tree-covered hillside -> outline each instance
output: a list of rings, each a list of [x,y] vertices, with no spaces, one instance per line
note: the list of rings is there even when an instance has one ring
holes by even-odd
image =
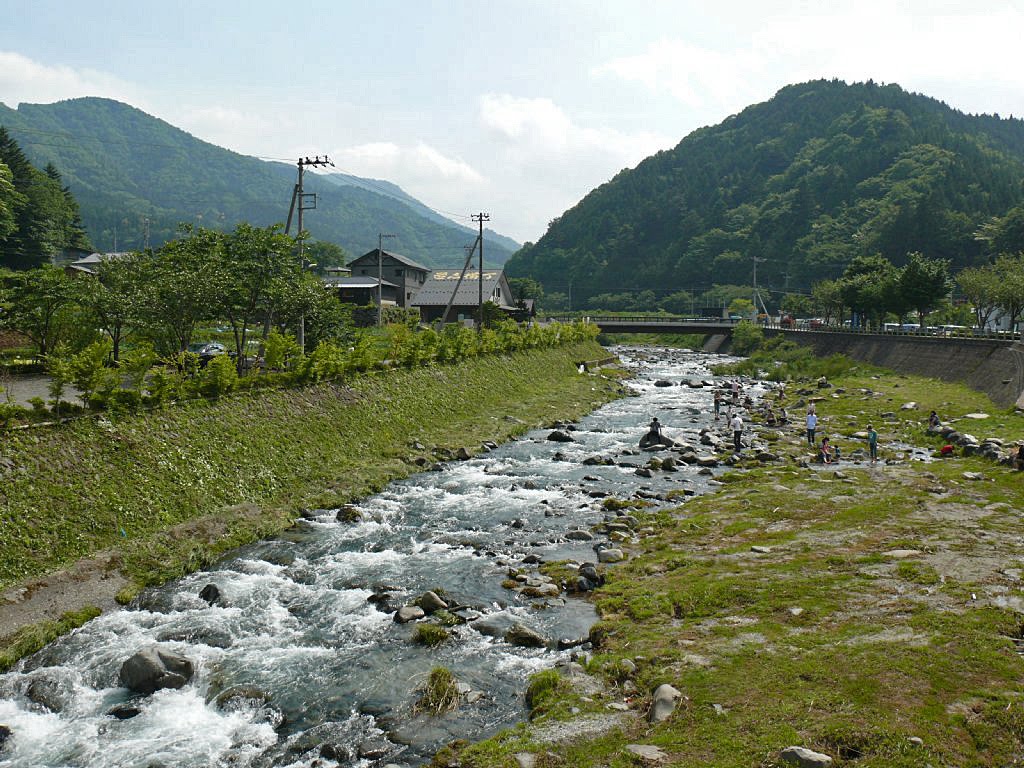
[[[888,85],[817,81],[783,88],[770,101],[750,107],[718,125],[693,132],[671,150],[660,152],[601,186],[553,222],[537,244],[526,244],[505,267],[509,275],[536,278],[550,291],[570,291],[577,307],[597,293],[650,290],[667,293],[718,284],[750,284],[756,258],[758,283],[772,289],[806,290],[817,280],[837,277],[855,256],[879,254],[901,266],[911,251],[950,261],[953,271],[982,262],[986,248],[974,235],[982,225],[1024,201],[1024,120],[961,114],[938,101]]]
[[[265,162],[214,146],[128,105],[107,99],[81,98],[44,105],[21,104],[16,111],[0,104],[0,121],[37,165],[55,164],[79,203],[86,230],[99,250],[125,249],[140,249],[146,244],[157,246],[173,237],[181,221],[229,231],[240,221],[264,225],[285,221],[296,175],[295,164]],[[388,194],[388,188],[375,189],[371,184],[337,184],[307,172],[304,191],[319,193],[317,209],[306,213],[304,225],[313,239],[337,243],[354,257],[376,247],[378,232],[397,234],[388,244],[394,250],[435,268],[463,264],[463,246],[472,242],[474,234],[442,217],[424,217],[421,205],[404,194]],[[493,263],[503,263],[514,249],[502,242],[488,241],[485,255]]]
[[[65,185],[58,169],[50,163],[42,171],[32,165],[16,141],[0,125],[0,268],[28,269],[41,265],[62,252],[76,252],[91,248],[80,218],[79,208],[74,197]]]

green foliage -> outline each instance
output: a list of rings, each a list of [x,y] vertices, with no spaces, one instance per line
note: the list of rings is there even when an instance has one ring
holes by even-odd
[[[51,161],[58,166],[75,189],[83,220],[98,249],[114,250],[115,231],[119,248],[142,248],[146,239],[156,247],[174,238],[181,222],[197,222],[210,227],[232,229],[237,222],[248,221],[261,228],[283,221],[296,168],[242,156],[205,142],[125,104],[103,98],[80,98],[14,110],[0,104],[0,123],[20,139],[40,167]],[[369,181],[342,174],[305,174],[304,191],[317,194],[317,211],[308,214],[304,224],[321,242],[308,245],[307,256],[321,263],[344,257],[329,245],[336,244],[352,255],[365,253],[369,243],[376,244],[381,222],[388,222],[388,230],[397,235],[397,250],[434,268],[462,266],[462,246],[476,231],[459,226],[433,212],[397,187],[378,180]],[[507,239],[487,232],[487,261],[502,264],[518,246]],[[63,136],[60,142],[39,141],[39,131]]]
[[[546,700],[551,699],[555,693],[564,690],[567,686],[564,679],[556,669],[549,669],[533,674],[530,678],[525,696],[527,705],[533,713],[542,708]]]
[[[429,647],[435,647],[439,645],[449,638],[450,634],[444,627],[431,623],[422,623],[417,624],[412,636],[412,642]]]
[[[65,612],[58,621],[47,621],[27,627],[17,632],[4,648],[0,648],[0,673],[8,671],[16,661],[39,650],[52,641],[100,615],[100,609],[93,606],[89,606],[80,610]]]
[[[459,703],[458,681],[448,668],[439,666],[432,669],[424,683],[420,687],[420,696],[413,708],[416,713],[422,712],[433,716],[437,716],[456,709]]]
[[[763,329],[759,326],[747,320],[744,320],[737,323],[733,330],[732,343],[732,351],[738,355],[748,355],[760,348],[764,342],[764,336]]]
[[[301,358],[299,347],[294,337],[274,329],[269,334],[264,343],[264,365],[267,370],[292,370]]]
[[[42,266],[63,250],[71,248],[88,249],[90,246],[81,223],[77,202],[63,182],[61,175],[53,164],[47,164],[44,172],[32,166],[6,127],[0,125],[0,241],[5,244],[0,256],[0,265],[21,270]]]
[[[210,398],[218,398],[234,390],[237,386],[239,377],[234,362],[226,355],[219,355],[212,358],[200,372],[198,378],[198,387],[201,394]]]
[[[613,302],[652,291],[709,284],[714,281],[751,285],[754,258],[764,260],[757,267],[758,285],[772,291],[795,290],[808,294],[816,282],[832,278],[855,257],[879,255],[900,269],[914,251],[948,263],[953,271],[977,264],[986,255],[1024,250],[1024,191],[1019,182],[1024,173],[1024,122],[995,117],[966,115],[932,99],[888,85],[820,80],[782,88],[772,100],[751,106],[718,125],[694,131],[671,150],[658,153],[591,192],[571,210],[552,221],[539,242],[525,245],[505,266],[510,278],[529,277],[542,283],[546,291],[571,292],[574,306],[612,308]],[[975,239],[975,232],[993,216],[1009,212],[991,227],[989,243]]]

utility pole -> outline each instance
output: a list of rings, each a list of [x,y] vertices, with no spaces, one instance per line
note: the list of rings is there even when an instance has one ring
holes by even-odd
[[[471,263],[476,248],[480,243],[480,238],[478,237],[471,246],[463,246],[467,253],[465,262],[455,287],[441,316],[440,320],[442,328],[446,324],[448,316],[459,289],[464,279],[466,273]]]
[[[483,328],[483,227],[484,221],[489,221],[490,217],[487,213],[480,212],[479,214],[471,215],[471,220],[475,221],[479,223],[479,233],[478,237],[479,251],[478,297],[478,324],[477,329],[480,333]]]
[[[382,242],[384,238],[396,238],[398,235],[392,234],[379,233],[378,252],[377,251],[378,263],[378,304],[377,323],[378,327],[382,327],[383,323],[382,304],[382,257],[383,253],[382,248]]]
[[[285,228],[285,234],[289,234],[293,213],[296,208],[296,202],[298,202],[298,219],[297,223],[299,244],[299,260],[301,269],[305,270],[306,266],[304,260],[303,251],[304,241],[302,236],[303,230],[303,211],[316,209],[316,193],[307,194],[303,192],[303,182],[304,170],[306,166],[335,166],[326,155],[322,158],[318,155],[313,160],[307,157],[298,159],[298,177],[294,188]],[[296,337],[300,349],[304,354],[305,348],[304,328],[305,324],[305,314],[301,313],[299,320]],[[311,205],[305,205],[308,201]]]

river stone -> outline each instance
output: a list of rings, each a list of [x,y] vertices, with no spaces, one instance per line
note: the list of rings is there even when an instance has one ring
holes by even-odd
[[[537,764],[537,757],[534,753],[521,752],[515,754],[514,757],[518,768],[534,768]]]
[[[656,723],[664,721],[673,713],[679,700],[682,698],[682,693],[669,684],[662,684],[654,691],[649,718],[651,723]]]
[[[561,442],[566,443],[571,442],[575,442],[572,437],[565,432],[560,430],[555,430],[548,434],[546,439],[549,441]]]
[[[976,420],[982,420],[990,418],[989,414],[982,412],[976,412],[972,413],[964,414],[964,418]]]
[[[595,537],[588,531],[577,529],[568,531],[565,535],[566,540],[585,541],[591,541]]]
[[[518,623],[514,623],[504,635],[504,640],[512,645],[523,647],[531,647],[535,648],[546,647],[547,641],[545,637],[535,630]]]
[[[164,688],[180,688],[187,684],[194,674],[194,665],[189,659],[179,654],[154,646],[150,646],[137,652],[123,663],[119,675],[121,683],[126,687],[138,693],[149,694]]]
[[[666,380],[657,380],[654,385],[656,387],[671,387],[672,383]]]
[[[666,760],[669,756],[656,746],[650,745],[629,744],[625,746],[625,751],[637,758],[644,764],[657,764]]]
[[[229,630],[213,627],[197,626],[199,627],[169,628],[158,633],[155,639],[159,642],[183,642],[191,644],[200,644],[215,648],[227,649],[233,645],[234,639]]]
[[[2,751],[6,742],[12,737],[13,733],[12,729],[9,726],[0,724],[0,751]]]
[[[623,561],[625,559],[625,555],[621,549],[613,548],[606,548],[608,549],[603,549],[598,552],[598,561],[602,563],[614,563]]]
[[[394,621],[401,624],[407,623],[411,621],[417,620],[425,616],[425,611],[418,606],[403,606],[397,610],[394,616]]]
[[[831,765],[833,761],[830,756],[797,746],[791,746],[784,749],[780,752],[780,758],[784,762],[799,766],[801,768],[821,768]]]
[[[211,605],[215,604],[219,599],[221,593],[218,587],[214,583],[209,583],[200,590],[198,597]]]
[[[337,522],[348,523],[355,523],[360,521],[363,517],[362,512],[354,505],[349,504],[339,507],[335,516]],[[426,464],[426,460],[421,457],[417,461],[418,465],[422,466]],[[422,463],[418,463],[421,459]]]
[[[479,619],[473,622],[471,626],[483,635],[496,638],[502,638],[515,622],[514,616],[506,612],[498,612]]]
[[[900,407],[900,410],[906,411],[915,409],[919,406],[916,402],[912,401],[904,404]]]
[[[26,698],[52,712],[59,713],[64,710],[72,695],[71,684],[45,671],[38,672],[28,685],[25,691]]]
[[[135,705],[128,703],[124,703],[115,706],[106,713],[118,720],[127,720],[135,717],[141,714],[141,708]]]
[[[440,610],[448,610],[448,604],[443,600],[433,591],[427,591],[416,600],[416,604],[426,612],[424,613],[431,614]]]
[[[673,472],[678,471],[676,464],[676,459],[670,456],[662,459],[661,462],[661,469],[664,471]]]
[[[364,759],[379,759],[387,756],[394,751],[392,743],[382,740],[365,740],[358,745],[358,757]]]
[[[455,458],[461,461],[466,461],[472,458],[472,455],[467,448],[461,447],[456,451]]]
[[[635,470],[634,474],[641,477],[647,478],[651,478],[654,476],[650,468],[644,467],[640,467]]]

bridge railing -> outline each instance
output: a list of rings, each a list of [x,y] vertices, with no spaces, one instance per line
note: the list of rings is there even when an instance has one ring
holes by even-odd
[[[875,328],[862,326],[856,327],[830,325],[786,324],[769,321],[760,323],[760,327],[788,332],[805,332],[897,336],[1004,340],[1009,341],[1022,340],[1022,333],[1018,331],[1001,331],[973,328],[959,328],[953,329],[940,327],[910,328]],[[574,322],[580,320],[596,324],[647,325],[653,328],[661,326],[705,328],[709,326],[720,326],[727,328],[735,325],[741,320],[730,318],[709,318],[682,316],[609,315],[594,314],[581,316],[551,316],[548,320],[563,322]]]

